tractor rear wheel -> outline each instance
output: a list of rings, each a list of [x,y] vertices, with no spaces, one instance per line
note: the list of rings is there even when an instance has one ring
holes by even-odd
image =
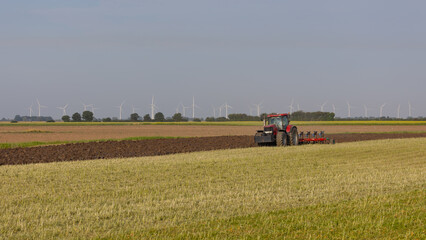
[[[287,136],[286,132],[278,132],[276,138],[276,145],[279,146],[286,146],[287,144]]]
[[[299,143],[299,137],[298,132],[296,128],[292,128],[289,134],[289,141],[290,145],[298,145]]]

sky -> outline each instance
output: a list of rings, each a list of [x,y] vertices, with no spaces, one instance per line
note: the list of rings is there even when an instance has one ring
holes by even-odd
[[[83,112],[83,103],[95,105],[95,117],[119,117],[119,106],[123,101],[123,119],[130,116],[133,106],[139,115],[150,113],[151,98],[155,95],[155,105],[167,116],[174,115],[179,104],[190,106],[194,96],[197,105],[195,117],[213,116],[213,109],[226,103],[233,107],[229,113],[255,113],[253,104],[263,103],[261,112],[288,112],[293,98],[295,110],[318,111],[324,102],[324,111],[331,111],[334,103],[337,117],[347,117],[347,101],[352,105],[351,116],[364,116],[364,104],[368,107],[368,116],[379,116],[379,105],[385,104],[383,116],[396,116],[397,108],[401,104],[401,117],[408,116],[408,101],[413,105],[412,116],[426,116],[426,1],[364,0],[351,1],[331,0],[290,1],[282,0],[80,0],[67,1],[51,0],[28,1],[4,0],[0,4],[0,118],[12,118],[16,115],[29,115],[28,108],[32,105],[33,115],[38,115],[37,100],[48,108],[41,108],[41,115],[60,118],[63,112],[57,107],[69,104],[66,113]]]

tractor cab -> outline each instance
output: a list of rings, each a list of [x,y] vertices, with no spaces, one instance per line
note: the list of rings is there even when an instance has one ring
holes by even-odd
[[[265,127],[272,127],[272,125],[275,125],[276,128],[280,130],[285,130],[286,128],[289,124],[289,115],[287,114],[279,114],[275,115],[268,115],[265,123]]]

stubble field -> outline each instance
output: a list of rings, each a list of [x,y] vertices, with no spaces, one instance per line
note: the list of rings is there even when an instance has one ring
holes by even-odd
[[[426,233],[424,229],[426,213],[426,126],[422,125],[356,125],[320,126],[300,125],[298,131],[323,130],[340,144],[333,145],[312,145],[293,147],[255,147],[252,134],[263,126],[144,125],[24,126],[0,126],[0,144],[15,142],[17,145],[39,140],[41,144],[60,142],[64,144],[39,147],[0,149],[0,191],[1,196],[0,239],[236,239],[423,239]],[[164,139],[142,139],[146,136],[178,136],[184,138]],[[134,137],[139,140],[109,141],[104,139],[120,139]],[[83,140],[104,140],[84,143],[66,143]]]
[[[329,145],[317,145],[282,148],[254,148],[227,150],[149,157],[9,166],[0,166],[0,192],[2,196],[0,222],[0,239],[266,239],[424,239],[425,234],[426,204],[426,137],[407,141],[403,139],[370,141]]]

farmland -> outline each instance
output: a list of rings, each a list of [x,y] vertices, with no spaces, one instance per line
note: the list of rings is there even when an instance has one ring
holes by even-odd
[[[263,239],[396,238],[421,239],[424,234],[426,187],[426,125],[300,125],[298,131],[323,130],[340,144],[333,145],[312,145],[280,148],[274,147],[255,147],[253,135],[262,125],[176,125],[109,124],[51,125],[34,124],[0,125],[0,147],[13,147],[0,150],[0,193],[3,197],[0,206],[3,212],[0,216],[0,239],[39,239],[54,238],[65,239],[88,238],[139,239],[211,238],[216,239]]]
[[[0,143],[10,143],[31,142],[35,141],[42,142],[75,141],[110,139],[122,139],[132,137],[156,137],[160,136],[173,137],[195,137],[218,136],[232,136],[253,135],[259,129],[261,129],[262,123],[257,122],[255,126],[246,126],[236,125],[232,126],[216,125],[142,125],[138,124],[118,125],[100,125],[96,124],[66,125],[62,124],[52,125],[40,124],[34,123],[30,125],[25,124],[9,125],[0,125]],[[356,132],[360,133],[373,132],[426,132],[426,125],[328,125],[302,125],[300,126],[295,123],[301,131],[323,130],[327,133],[347,133]]]
[[[82,160],[132,157],[164,155],[171,154],[214,150],[223,149],[245,148],[256,147],[252,136],[219,136],[215,137],[174,138],[133,138],[130,140],[107,140],[88,142],[84,142],[61,144],[49,144],[47,147],[40,143],[34,142],[28,148],[26,143],[19,143],[15,145],[10,145],[0,144],[4,149],[0,149],[0,165],[7,165],[71,161]],[[426,133],[382,133],[378,134],[372,133],[359,133],[355,134],[329,134],[330,140],[339,143],[370,140],[402,138],[413,138],[426,137]]]
[[[0,236],[5,239],[52,238],[109,238],[128,239],[153,238],[157,239],[186,238],[279,238],[299,239],[338,238],[394,238],[423,239],[424,233],[426,186],[426,137],[408,140],[402,139],[344,143],[334,145],[315,145],[285,148],[252,148],[214,151],[161,156],[9,166],[0,166],[0,193],[3,197],[0,206],[3,212],[0,216]]]

